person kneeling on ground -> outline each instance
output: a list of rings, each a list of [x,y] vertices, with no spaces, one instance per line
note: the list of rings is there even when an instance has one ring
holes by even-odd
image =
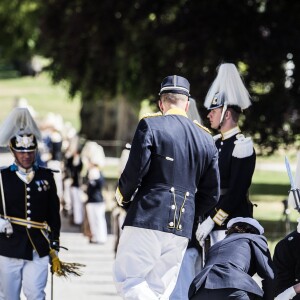
[[[191,285],[189,291],[189,299],[194,300],[200,300],[248,299],[274,299],[273,292],[273,283],[274,275],[271,257],[266,238],[263,236],[264,230],[257,220],[250,218],[237,217],[230,220],[227,225],[226,237],[212,246],[208,252],[204,269],[196,276]],[[256,272],[262,279],[262,290],[252,277]]]

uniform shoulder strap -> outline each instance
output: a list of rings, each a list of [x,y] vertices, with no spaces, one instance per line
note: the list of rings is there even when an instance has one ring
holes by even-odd
[[[194,123],[199,127],[207,132],[211,134],[211,131],[206,127],[201,124],[196,120],[194,120],[193,123]]]
[[[157,112],[155,113],[147,113],[142,116],[142,119],[146,118],[155,117],[162,116],[162,113],[161,112]]]
[[[38,169],[41,169],[56,173],[60,173],[60,170],[52,169],[47,167],[39,166],[38,165]]]

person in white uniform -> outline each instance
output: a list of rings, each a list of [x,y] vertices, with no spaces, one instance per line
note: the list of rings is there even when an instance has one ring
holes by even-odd
[[[106,243],[107,239],[107,224],[105,216],[106,207],[102,192],[105,180],[98,164],[97,160],[91,159],[90,164],[87,175],[87,195],[88,199],[86,205],[87,215],[91,233],[90,243],[102,244]]]

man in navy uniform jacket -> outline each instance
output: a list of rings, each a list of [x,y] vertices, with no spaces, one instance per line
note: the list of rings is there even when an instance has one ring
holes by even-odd
[[[0,299],[20,300],[21,287],[27,299],[45,299],[45,289],[47,282],[50,248],[59,251],[60,217],[60,205],[53,176],[51,170],[40,167],[35,163],[37,148],[37,138],[41,135],[27,108],[16,108],[3,123],[0,129],[0,143],[3,147],[8,142],[15,159],[14,164],[1,170],[0,175],[1,192],[0,197]]]
[[[165,78],[161,85],[159,106],[162,113],[147,116],[140,121],[136,130],[127,164],[120,178],[116,192],[116,199],[127,211],[114,265],[114,278],[118,292],[125,299],[168,299],[175,285],[182,259],[188,243],[191,238],[194,219],[205,213],[217,203],[219,195],[219,174],[217,162],[218,154],[211,135],[199,123],[191,121],[187,116],[189,92],[189,82],[184,77],[173,75]]]
[[[219,154],[219,158],[218,162],[220,174],[220,198],[218,203],[209,213],[207,218],[198,228],[196,235],[202,245],[206,237],[210,233],[211,245],[225,237],[226,225],[229,220],[236,217],[253,217],[253,206],[249,199],[248,193],[255,167],[256,157],[252,139],[243,135],[238,125],[240,114],[251,105],[250,97],[237,69],[234,64],[228,63],[224,63],[219,66],[218,74],[208,92],[204,104],[209,110],[208,117],[212,129],[217,129],[220,133],[214,137]]]
[[[295,230],[279,241],[275,247],[273,259],[275,271],[275,295],[277,295],[276,300],[286,300],[290,299],[299,300],[300,298],[300,232],[300,219],[298,219],[298,223],[297,230]]]

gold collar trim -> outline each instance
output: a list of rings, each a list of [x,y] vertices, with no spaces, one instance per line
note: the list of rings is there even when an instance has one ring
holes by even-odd
[[[223,133],[221,133],[222,137],[222,141],[223,140],[227,139],[241,132],[240,128],[238,127],[239,126],[235,127]]]
[[[16,174],[21,180],[27,184],[29,184],[32,180],[35,174],[35,172],[32,167],[28,169],[26,169],[22,167],[15,161],[16,166],[17,164],[18,170],[17,169]]]
[[[36,172],[32,171],[29,173],[23,173],[19,171],[16,171],[16,175],[24,182],[27,184],[29,184],[32,180],[34,177],[35,173]]]
[[[168,110],[164,115],[181,115],[187,117],[188,117],[186,112],[183,110],[179,108],[172,108]]]

